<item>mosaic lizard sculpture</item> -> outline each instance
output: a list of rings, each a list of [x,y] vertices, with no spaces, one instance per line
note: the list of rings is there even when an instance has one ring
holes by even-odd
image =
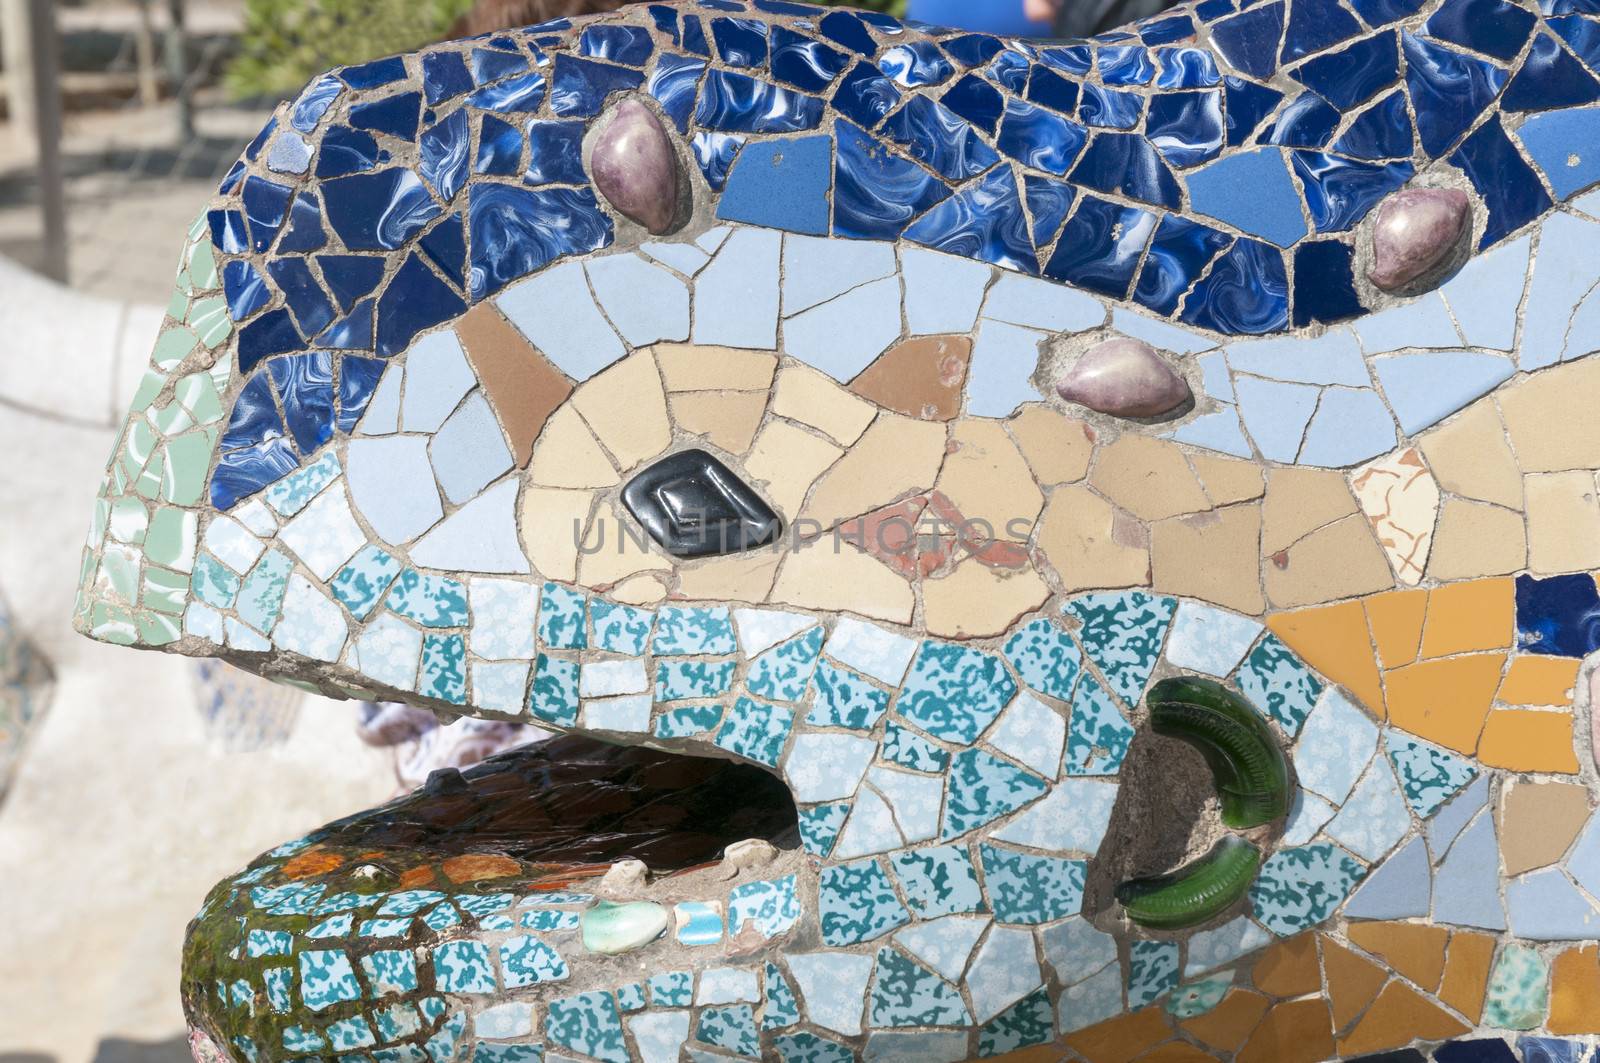
[[[213,889],[189,930],[182,990],[200,1056],[411,1061],[854,1059],[1320,1060],[1435,1044],[1481,1029],[1522,1032],[1525,1058],[1578,1058],[1553,1037],[1599,1032],[1600,839],[1579,663],[1597,646],[1600,436],[1591,410],[1600,373],[1600,191],[1600,11],[1591,0],[1203,0],[1088,42],[1014,42],[782,0],[700,0],[532,27],[336,70],[278,110],[191,231],[166,323],[102,491],[84,561],[77,624],[93,638],[222,659],[330,696],[391,701],[566,731],[279,846]],[[1454,1044],[1437,1059],[1503,1058]]]

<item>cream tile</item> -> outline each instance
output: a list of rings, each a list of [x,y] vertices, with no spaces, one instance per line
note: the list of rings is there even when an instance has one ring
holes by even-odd
[[[1587,471],[1532,474],[1525,478],[1525,486],[1530,567],[1536,572],[1551,574],[1571,572],[1600,567],[1600,501],[1597,497],[1595,473]]]
[[[1269,469],[1263,514],[1263,552],[1270,554],[1283,550],[1314,530],[1359,511],[1343,475],[1337,471],[1307,468],[1278,467]]]
[[[1225,509],[1168,519],[1154,524],[1151,529],[1152,587],[1162,593],[1192,597],[1250,615],[1261,613],[1265,605],[1261,590],[1260,563],[1261,512],[1259,505],[1239,505]]]
[[[1269,602],[1277,608],[1290,608],[1317,604],[1393,588],[1394,577],[1369,525],[1361,515],[1356,514],[1327,525],[1301,539],[1286,550],[1269,555],[1263,562],[1264,582]],[[1269,487],[1268,506],[1272,502]]]
[[[1210,509],[1212,504],[1177,444],[1129,432],[1100,450],[1089,481],[1101,494],[1136,517],[1149,521]]]
[[[858,440],[878,411],[876,407],[851,393],[824,374],[804,365],[792,364],[785,367],[778,373],[772,399],[773,412],[794,421],[814,427],[845,447]]]
[[[1522,514],[1487,503],[1447,497],[1442,504],[1428,562],[1427,575],[1436,580],[1458,580],[1513,573],[1525,568],[1528,551],[1527,533]]]
[[[1057,574],[1065,591],[1145,586],[1150,582],[1150,558],[1148,541],[1142,525],[1116,513],[1114,507],[1084,486],[1066,486],[1054,490],[1040,519],[1036,543],[1045,561]]]
[[[910,585],[884,565],[846,542],[836,546],[832,536],[827,536],[808,547],[785,555],[769,601],[808,609],[849,611],[865,617],[898,623],[910,623],[914,607],[914,597]]]
[[[950,638],[972,638],[998,635],[1009,629],[1019,617],[1041,606],[1050,595],[1049,587],[1031,568],[1015,571],[998,570],[984,565],[977,557],[969,557],[943,578],[924,580],[922,586],[925,624],[930,634]]]
[[[556,411],[550,418],[534,447],[529,476],[532,483],[541,486],[571,488],[598,488],[616,485],[621,481],[618,473],[575,408],[569,404]]]
[[[1595,398],[1600,395],[1600,362],[1592,358],[1542,371],[1496,395],[1511,444],[1523,472],[1539,472],[1600,469],[1600,419],[1594,415]]]
[[[1043,495],[1033,480],[1027,462],[999,421],[964,419],[953,423],[950,451],[943,464],[936,486],[960,511],[967,522],[981,521],[988,528],[985,538],[1026,542],[1044,503]]]
[[[612,455],[621,469],[628,471],[648,459],[656,457],[670,445],[672,435],[662,383],[654,360],[646,350],[633,355],[586,382],[576,390],[570,402],[584,417],[601,443]]]
[[[566,490],[527,486],[523,490],[519,527],[521,541],[538,576],[548,579],[571,581],[576,578],[579,553],[580,531],[585,533],[596,493],[592,491]]]
[[[1262,467],[1254,462],[1222,457],[1212,454],[1195,452],[1190,454],[1190,462],[1208,495],[1215,504],[1220,506],[1260,498],[1265,492],[1265,481]]]
[[[1504,428],[1493,400],[1485,399],[1473,405],[1443,425],[1420,436],[1417,441],[1441,487],[1454,494],[1519,510],[1523,507],[1523,487],[1521,473],[1506,441]]]
[[[756,438],[745,464],[746,471],[751,477],[766,484],[766,497],[786,519],[793,520],[798,513],[807,493],[820,475],[844,453],[840,448],[786,421],[773,419],[767,422]]]
[[[932,488],[946,454],[946,427],[943,423],[923,422],[892,413],[882,413],[836,466],[823,475],[801,516],[829,528],[841,520],[862,515],[909,494]]]
[[[749,602],[756,605],[767,600],[783,557],[783,549],[763,548],[757,551],[697,562],[679,569],[676,596],[690,599]]]
[[[762,419],[768,398],[764,392],[706,392],[671,393],[668,399],[671,418],[682,431],[701,437],[714,446],[733,454],[742,454],[748,450]]]
[[[1032,405],[1026,407],[1007,423],[1038,481],[1046,485],[1074,482],[1083,479],[1087,473],[1095,445],[1095,431],[1089,424],[1066,416],[1051,407]]]
[[[650,606],[662,602],[667,597],[667,589],[662,577],[658,574],[646,574],[631,578],[620,584],[611,591],[609,597],[625,604],[640,606]]]
[[[776,353],[716,347],[679,344],[661,344],[654,348],[663,381],[668,391],[728,390],[765,391],[770,388],[777,365]]]

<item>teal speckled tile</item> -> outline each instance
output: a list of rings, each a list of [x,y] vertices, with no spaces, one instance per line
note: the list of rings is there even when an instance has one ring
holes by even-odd
[[[1048,619],[1039,618],[1023,626],[1007,640],[1003,652],[1025,684],[1032,689],[1060,700],[1069,700],[1075,680],[1081,668],[1082,653],[1063,630]]]
[[[888,708],[889,695],[855,674],[824,659],[816,668],[812,678],[813,702],[805,722],[818,727],[840,727],[857,730],[871,730]]]
[[[821,869],[819,881],[819,917],[824,943],[834,946],[845,946],[875,939],[909,922],[911,917],[896,896],[886,874],[875,859]]]
[[[881,750],[883,759],[913,770],[928,773],[943,773],[949,765],[950,753],[927,738],[891,719],[886,725]]]
[[[1131,943],[1127,984],[1128,1004],[1131,1009],[1142,1008],[1176,987],[1179,976],[1179,944],[1174,941],[1139,940]]]
[[[1072,709],[1069,723],[1064,771],[1068,775],[1112,775],[1118,772],[1134,736],[1134,730],[1103,686],[1090,674],[1084,673],[1072,698]]]
[[[1322,690],[1322,684],[1300,660],[1276,636],[1268,634],[1249,654],[1237,674],[1236,680],[1240,689],[1264,716],[1279,723],[1289,735],[1295,735],[1314,706]]]
[[[411,950],[380,950],[361,956],[361,965],[373,995],[378,997],[413,992],[418,988],[415,957]]]
[[[676,707],[662,714],[654,721],[653,732],[657,737],[668,738],[685,737],[710,731],[721,721],[722,707],[715,704]]]
[[[589,608],[590,619],[593,627],[595,648],[637,657],[646,652],[654,619],[654,613],[631,606],[596,598],[591,601]]]
[[[792,702],[799,700],[809,683],[821,650],[823,639],[822,629],[818,627],[766,651],[753,661],[746,679],[746,687],[752,695],[771,701]]]
[[[659,656],[720,655],[735,653],[737,649],[730,610],[722,607],[698,607],[670,606],[659,609],[651,647],[653,653]]]
[[[437,945],[433,953],[433,962],[435,986],[440,992],[470,994],[494,993],[498,988],[488,948],[483,943],[471,940],[456,940]]]
[[[1064,609],[1082,623],[1079,638],[1087,655],[1110,685],[1114,693],[1130,706],[1138,703],[1161,652],[1164,639],[1176,607],[1176,600],[1137,591],[1084,595],[1067,603]]]
[[[820,857],[828,856],[849,813],[850,801],[838,801],[799,810],[798,817],[802,843],[808,853]]]
[[[336,599],[344,605],[357,620],[364,620],[380,602],[402,567],[398,559],[376,546],[369,544],[361,549],[330,581],[330,587]]]
[[[468,600],[465,586],[457,580],[407,569],[402,572],[390,591],[385,602],[387,608],[426,627],[437,628],[464,627],[468,621]]]
[[[727,921],[730,935],[737,936],[748,927],[752,927],[764,938],[773,938],[789,930],[798,920],[801,913],[796,876],[790,875],[779,879],[750,882],[736,887],[728,894]]]
[[[1053,1014],[1047,990],[1039,988],[984,1025],[979,1032],[978,1057],[989,1057],[1048,1042],[1053,1036]]]
[[[588,644],[585,622],[585,595],[555,583],[545,583],[542,588],[538,616],[538,641],[544,648],[585,649]]]
[[[596,991],[553,1000],[548,1004],[545,1023],[546,1038],[548,1042],[609,1063],[628,1063],[628,1054],[624,1042],[621,1017],[611,993]]]
[[[746,1004],[727,1007],[701,1009],[696,1029],[696,1040],[724,1049],[749,1058],[759,1058],[759,1037],[756,1027],[753,1007]]]
[[[656,661],[655,702],[668,702],[695,699],[715,698],[726,692],[732,683],[736,662],[672,661]]]
[[[909,905],[919,918],[930,919],[955,913],[980,911],[983,906],[983,897],[971,857],[965,845],[947,845],[937,847],[906,850],[890,855],[890,863]]]
[[[551,946],[539,938],[529,935],[518,935],[505,940],[499,944],[499,959],[505,987],[511,989],[546,982],[564,981],[569,977],[569,970],[563,957]]]
[[[1036,925],[1078,914],[1081,908],[1087,869],[1086,861],[1035,855],[984,844],[980,846],[980,856],[989,906],[1000,923]]]
[[[940,833],[947,841],[974,830],[1026,805],[1045,793],[1046,783],[1034,775],[981,749],[975,748],[956,753],[947,777],[947,793]]]
[[[1423,740],[1391,729],[1385,737],[1386,750],[1398,776],[1405,799],[1418,816],[1426,818],[1471,782],[1477,774],[1477,768],[1467,759]]]
[[[360,989],[348,956],[343,950],[307,950],[299,954],[301,1000],[311,1011],[320,1011],[344,1001],[359,1000]]]
[[[714,739],[716,745],[747,759],[773,767],[777,766],[793,723],[793,711],[783,706],[764,703],[741,696],[728,711],[723,722]]]
[[[782,1029],[798,1024],[801,1020],[801,1013],[792,988],[780,969],[769,961],[764,968],[764,992],[765,1002],[761,1024],[763,1030]]]
[[[886,947],[879,951],[868,1003],[868,1023],[874,1027],[960,1026],[970,1023],[970,1015],[957,988],[936,974],[892,948]]]
[[[1506,1029],[1528,1030],[1543,1025],[1549,1003],[1549,971],[1547,962],[1537,951],[1524,945],[1510,944],[1503,949],[1496,963],[1488,985],[1483,1018],[1484,1025]]]
[[[466,648],[464,635],[456,634],[442,635],[426,635],[423,641],[421,660],[421,676],[417,692],[424,696],[437,698],[456,705],[464,705],[466,701]]]
[[[929,640],[920,645],[895,707],[896,713],[908,719],[933,736],[954,742],[972,743],[989,725],[1016,693],[1016,686],[999,657],[960,645]]]
[[[580,667],[578,662],[541,653],[537,657],[529,697],[529,710],[534,717],[560,726],[571,726],[576,723],[579,706],[579,679]]]
[[[1277,851],[1265,860],[1249,893],[1256,918],[1276,935],[1288,936],[1316,925],[1331,915],[1366,873],[1362,865],[1342,849],[1326,842]]]

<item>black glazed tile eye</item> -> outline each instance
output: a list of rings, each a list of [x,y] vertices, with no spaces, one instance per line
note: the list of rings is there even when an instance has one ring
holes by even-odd
[[[698,449],[672,454],[641,471],[623,488],[622,501],[630,513],[664,550],[676,557],[693,558],[736,553],[773,542],[781,529],[781,518],[748,486],[713,455]]]

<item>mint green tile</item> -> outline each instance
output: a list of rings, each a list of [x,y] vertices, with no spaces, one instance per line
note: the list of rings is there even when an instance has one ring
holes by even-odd
[[[90,547],[97,547],[102,543],[107,532],[111,506],[110,501],[102,494],[95,502],[88,539]]]
[[[221,295],[196,299],[189,309],[187,321],[207,349],[213,349],[229,335],[232,329],[232,322],[228,315],[225,299]]]
[[[1486,1025],[1503,1029],[1533,1029],[1543,1024],[1549,1001],[1549,973],[1547,961],[1535,950],[1522,945],[1512,944],[1505,947],[1495,965],[1487,991],[1483,1020]]]
[[[179,618],[143,610],[134,613],[139,642],[151,646],[161,646],[176,641],[181,635]]]
[[[139,635],[134,623],[132,611],[124,607],[101,601],[95,604],[91,614],[89,630],[92,637],[107,642],[124,645],[130,645],[139,640]]]
[[[188,598],[188,587],[189,579],[187,575],[147,564],[144,570],[144,587],[141,603],[145,608],[162,614],[181,615]]]
[[[136,478],[154,451],[158,438],[153,428],[141,415],[132,419],[129,424],[124,443],[120,465],[129,480]]]
[[[195,291],[204,291],[216,288],[218,284],[218,278],[214,252],[209,239],[200,239],[195,242],[188,255],[187,268],[190,283]]]
[[[141,377],[130,405],[131,409],[136,412],[146,409],[149,405],[159,394],[166,379],[166,375],[154,369],[147,369]]]
[[[180,272],[176,286],[170,296],[166,309],[167,315],[177,321],[182,321],[187,310],[189,301],[188,275],[184,272]]]
[[[158,338],[151,355],[151,361],[157,367],[169,371],[194,350],[199,341],[195,331],[182,325],[166,329]],[[195,309],[200,308],[198,302]]]
[[[101,576],[112,592],[124,601],[133,602],[138,592],[141,555],[135,548],[108,545],[101,555]]]
[[[166,444],[166,467],[161,496],[166,500],[180,506],[196,505],[201,498],[214,444],[206,431],[184,433]]]
[[[195,419],[179,402],[170,400],[164,408],[152,408],[148,412],[151,422],[163,436],[172,436],[193,426]]]
[[[157,451],[134,482],[134,489],[140,496],[154,501],[161,497],[166,464],[165,449]]]
[[[166,506],[156,508],[150,519],[144,542],[145,554],[149,561],[187,573],[193,569],[198,517],[195,511]]]
[[[112,538],[119,542],[138,545],[144,541],[149,523],[149,513],[143,502],[136,498],[125,496],[114,501],[110,508],[108,531]]]
[[[224,412],[216,385],[208,373],[195,373],[180,379],[175,388],[176,397],[200,424],[209,424],[220,420]]]

